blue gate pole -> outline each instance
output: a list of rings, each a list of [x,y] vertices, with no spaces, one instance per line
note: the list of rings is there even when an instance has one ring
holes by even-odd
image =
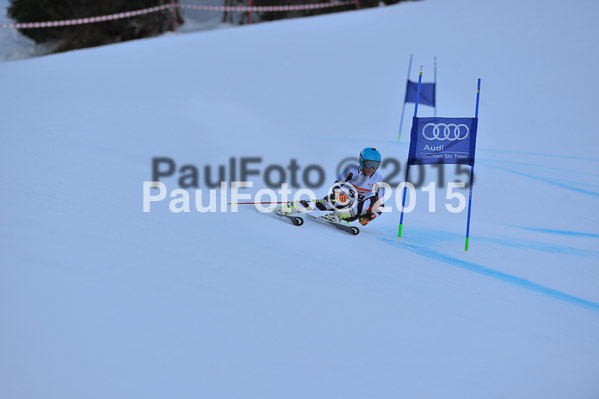
[[[404,100],[399,130],[398,135],[398,141],[400,141],[403,122],[405,110],[405,97],[404,95]],[[409,81],[411,70],[411,69],[413,54],[411,54],[409,64],[407,81],[406,91],[406,95],[409,88]]]
[[[436,108],[437,100],[436,92],[437,84],[437,57],[434,57],[434,97],[435,101],[434,112],[434,117],[438,116],[437,115],[437,106]]]
[[[469,197],[468,211],[467,226],[465,242],[465,251],[468,251],[469,243],[469,234],[471,214],[472,193],[473,187],[473,181],[474,173],[473,175],[474,165],[474,159],[471,168],[470,178]],[[478,79],[477,94],[476,107],[475,118],[478,118],[479,101],[480,95],[480,90],[481,78]]]
[[[402,202],[402,206],[401,210],[400,223],[398,229],[398,240],[401,238],[403,223],[404,212],[406,195],[408,179],[409,169],[410,165],[409,164],[409,157],[406,168],[405,186],[404,184]],[[422,74],[423,67],[421,65],[420,67],[418,85],[416,103],[415,102],[414,117],[418,116],[417,114],[419,99],[421,86]]]
[[[418,116],[417,115],[418,106],[419,102],[419,98],[421,89],[421,83],[423,66],[420,66],[419,76],[417,92],[417,96],[415,106],[414,113],[414,117]]]

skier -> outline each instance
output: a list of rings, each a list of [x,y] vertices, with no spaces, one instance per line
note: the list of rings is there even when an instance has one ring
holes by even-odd
[[[381,214],[383,205],[382,200],[385,194],[385,188],[376,184],[384,182],[377,170],[381,163],[381,153],[375,148],[363,148],[360,153],[359,166],[349,166],[338,176],[333,188],[333,192],[322,200],[316,202],[312,205],[307,201],[303,200],[280,207],[278,211],[286,215],[311,211],[315,208],[322,211],[335,210],[321,218],[337,223],[343,221],[350,222],[356,220],[364,226]]]

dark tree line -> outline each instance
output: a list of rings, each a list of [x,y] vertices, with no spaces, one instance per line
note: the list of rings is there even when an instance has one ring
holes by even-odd
[[[323,8],[319,9],[281,12],[271,12],[253,13],[252,18],[253,22],[266,21],[317,15],[357,9],[354,2],[344,6]],[[331,3],[338,0],[253,0],[253,6],[276,6],[281,5],[304,4]],[[386,5],[396,4],[402,1],[418,1],[416,0],[358,0],[360,8],[368,8],[377,7],[382,3]],[[225,12],[223,15],[223,22],[238,24],[248,24],[248,17],[247,13],[240,15],[234,12],[230,13]],[[244,6],[248,4],[248,0],[225,0],[225,5],[230,6]]]
[[[54,44],[55,51],[64,51],[154,36],[174,29],[173,16],[170,8],[161,11],[124,19],[78,25],[59,27],[27,29],[19,29],[22,33],[38,43],[49,43]],[[11,0],[8,15],[19,23],[64,20],[106,15],[148,8],[165,4],[170,4],[170,0]],[[252,13],[253,22],[257,22],[316,15],[356,9],[353,3],[345,6],[308,10],[281,12]],[[332,2],[336,0],[253,0],[253,6],[268,6]],[[237,24],[248,24],[248,13],[225,13],[222,21]],[[361,8],[377,7],[382,2],[387,5],[409,0],[358,0]],[[234,6],[248,6],[248,0],[225,0],[225,5]],[[176,10],[178,24],[182,24],[183,20]]]
[[[63,51],[94,46],[154,36],[175,29],[171,9],[161,11],[124,19],[79,25],[60,27],[28,29],[20,29],[22,33],[38,43],[56,42],[56,51]],[[170,4],[170,0],[10,0],[11,4],[8,10],[8,16],[19,22],[37,22],[74,19],[106,15],[148,8],[164,4]],[[177,16],[179,23],[183,22],[177,11]]]

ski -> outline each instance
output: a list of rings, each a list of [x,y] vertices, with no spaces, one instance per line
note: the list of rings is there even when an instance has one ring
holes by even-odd
[[[316,217],[312,215],[308,214],[306,214],[306,216],[315,221],[319,223],[328,225],[337,229],[353,235],[358,235],[360,232],[359,228],[349,225],[345,224],[337,223],[323,219],[320,217]]]
[[[304,222],[303,218],[298,216],[292,215],[287,215],[280,213],[276,211],[274,211],[271,213],[280,218],[283,218],[291,222],[293,225],[297,226],[301,226],[305,223]]]

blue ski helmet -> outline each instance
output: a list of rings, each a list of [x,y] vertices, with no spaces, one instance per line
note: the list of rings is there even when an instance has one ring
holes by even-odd
[[[381,154],[376,148],[372,148],[368,147],[363,149],[360,154],[359,160],[361,169],[368,168],[374,168],[376,171],[380,165],[381,161]]]

